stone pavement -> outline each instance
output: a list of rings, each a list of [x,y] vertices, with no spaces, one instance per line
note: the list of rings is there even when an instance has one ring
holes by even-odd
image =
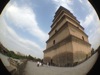
[[[24,71],[24,75],[86,75],[92,67],[96,61],[98,56],[98,53],[95,54],[90,58],[86,61],[79,65],[75,67],[61,67],[47,66],[46,65],[44,66],[37,67],[36,63],[31,61],[28,61],[28,62]]]

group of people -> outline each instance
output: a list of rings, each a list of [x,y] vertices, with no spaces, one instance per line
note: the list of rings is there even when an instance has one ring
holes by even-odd
[[[42,66],[43,66],[43,62],[37,61],[37,67]],[[48,62],[44,65],[50,66],[50,63]]]
[[[38,61],[37,63],[37,67],[42,66],[43,66],[43,63],[42,63]]]

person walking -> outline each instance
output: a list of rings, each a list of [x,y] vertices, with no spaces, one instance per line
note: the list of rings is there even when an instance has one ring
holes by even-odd
[[[40,62],[38,60],[37,65],[38,68],[40,63]]]

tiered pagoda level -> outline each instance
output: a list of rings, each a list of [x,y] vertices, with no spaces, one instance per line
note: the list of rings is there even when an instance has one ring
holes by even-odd
[[[54,18],[53,23],[51,26],[51,31],[49,33],[49,39],[45,42],[47,43],[46,50],[44,50],[44,62],[46,63],[50,62],[49,63],[59,66],[71,66],[76,63],[81,62],[91,55],[91,46],[88,41],[88,36],[89,35],[85,34],[84,29],[80,24],[80,23],[72,13],[63,7],[61,5],[55,14]]]

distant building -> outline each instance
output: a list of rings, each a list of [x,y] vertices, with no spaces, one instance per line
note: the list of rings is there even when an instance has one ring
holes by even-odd
[[[19,52],[17,52],[17,55],[24,56],[25,56],[25,55]]]
[[[75,63],[77,62],[81,62],[87,58],[87,57],[91,55],[91,46],[88,41],[88,36],[89,35],[85,34],[84,29],[80,24],[80,23],[72,13],[63,7],[61,5],[58,10],[56,12],[54,17],[53,24],[51,26],[51,31],[49,33],[49,39],[45,42],[47,43],[46,50],[44,50],[44,61],[45,63],[49,62],[58,66],[71,66]]]

